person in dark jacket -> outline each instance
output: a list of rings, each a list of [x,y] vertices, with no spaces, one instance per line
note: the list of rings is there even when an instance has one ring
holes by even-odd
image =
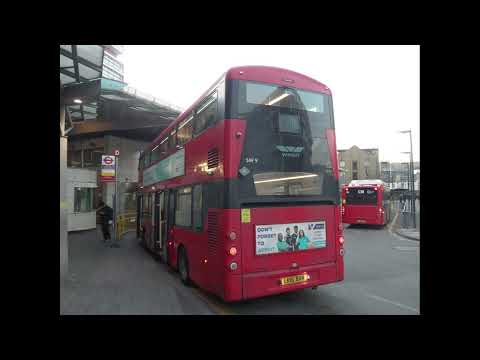
[[[97,210],[101,218],[101,224],[103,236],[104,238],[104,242],[111,239],[110,230],[110,224],[112,223],[113,215],[113,209],[107,205],[102,201],[100,201],[99,206]]]

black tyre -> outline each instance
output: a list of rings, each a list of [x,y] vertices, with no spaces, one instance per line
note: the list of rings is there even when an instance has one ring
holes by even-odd
[[[140,245],[144,248],[146,249],[146,246],[145,233],[146,232],[142,231],[140,233]]]
[[[182,246],[179,250],[178,261],[178,268],[180,275],[181,281],[186,285],[190,285],[191,281],[189,275],[189,268],[187,255],[185,250]]]
[[[167,243],[166,239],[161,241],[163,242],[162,246],[162,256],[161,254],[162,260],[163,262],[168,265],[168,260],[169,262],[168,255]]]

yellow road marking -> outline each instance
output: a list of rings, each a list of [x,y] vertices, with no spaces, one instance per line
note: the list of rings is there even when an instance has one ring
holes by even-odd
[[[193,288],[194,292],[204,301],[218,314],[221,315],[235,315],[235,313],[231,312],[221,305],[216,302],[212,301],[209,297],[200,290],[196,288]]]

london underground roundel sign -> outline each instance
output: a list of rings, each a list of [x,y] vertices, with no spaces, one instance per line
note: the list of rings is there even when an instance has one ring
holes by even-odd
[[[109,155],[102,155],[102,165],[111,166],[115,164],[115,158],[113,156]]]

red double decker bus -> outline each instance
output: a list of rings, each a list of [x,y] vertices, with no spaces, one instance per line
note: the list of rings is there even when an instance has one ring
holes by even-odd
[[[381,180],[353,180],[347,185],[342,186],[342,222],[348,224],[360,224],[385,225],[390,222],[392,212],[390,198],[390,192],[388,186]]]
[[[302,74],[278,68],[259,66],[244,66],[230,69],[151,143],[140,156],[139,175],[137,234],[145,246],[178,271],[184,283],[193,283],[228,302],[270,295],[341,281],[344,276],[343,253],[343,238],[340,214],[339,184],[331,93],[325,85]]]

